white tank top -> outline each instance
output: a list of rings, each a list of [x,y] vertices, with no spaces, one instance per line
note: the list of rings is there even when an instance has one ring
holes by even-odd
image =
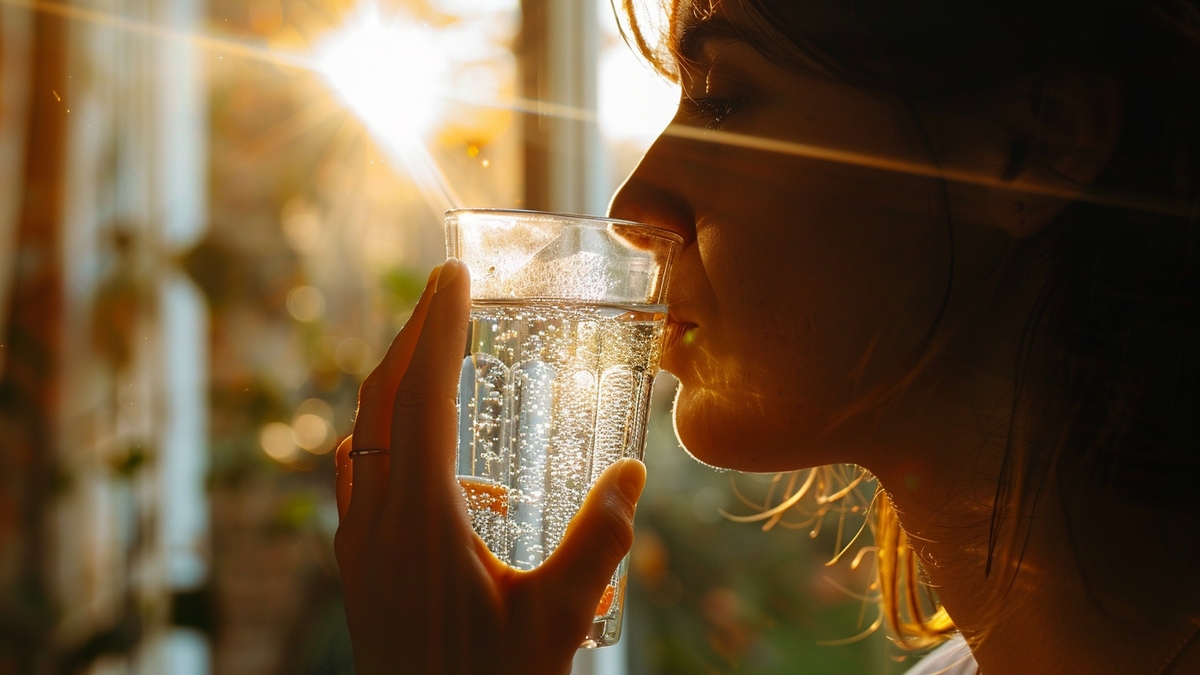
[[[904,674],[906,675],[979,675],[980,671],[964,639],[960,635],[951,639],[931,652]]]

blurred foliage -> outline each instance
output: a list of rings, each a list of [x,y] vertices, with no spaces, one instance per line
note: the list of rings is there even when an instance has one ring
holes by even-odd
[[[209,476],[210,484],[240,484],[250,477],[270,470],[274,464],[258,448],[258,431],[266,422],[287,420],[290,409],[280,388],[268,378],[257,377],[231,386],[213,386],[211,390],[211,404],[213,427],[212,463]]]
[[[143,444],[138,443],[129,446],[125,451],[110,458],[109,465],[112,471],[118,476],[127,480],[132,479],[138,471],[151,462],[153,457],[153,451]]]
[[[427,280],[426,275],[406,267],[397,267],[384,274],[382,281],[382,285],[388,299],[397,306],[402,307],[415,305],[424,289]]]
[[[97,354],[118,370],[126,368],[131,362],[140,321],[150,317],[155,309],[155,279],[141,262],[137,253],[137,242],[130,226],[118,223],[113,230],[107,273],[99,284],[92,302],[92,342]]]
[[[118,616],[106,627],[96,632],[58,657],[55,671],[63,675],[72,675],[89,672],[96,662],[107,656],[129,656],[136,650],[146,634],[145,620],[130,598],[126,598],[125,602]]]
[[[317,498],[313,494],[305,492],[294,492],[286,496],[276,511],[274,519],[268,523],[267,532],[273,535],[302,533],[310,530],[317,526],[318,508]]]
[[[386,272],[381,279],[381,284],[384,315],[392,317],[393,327],[397,330],[403,326],[410,316],[424,289],[427,279],[428,272],[423,273],[408,267],[396,267]]]
[[[337,595],[332,597],[313,614],[310,631],[303,642],[303,647],[299,654],[299,667],[294,671],[299,675],[351,675],[353,671],[353,652],[344,612],[341,596]]]
[[[217,628],[217,619],[211,585],[206,585],[198,588],[172,593],[171,604],[171,625],[195,629],[211,637],[215,635]]]
[[[227,306],[234,301],[247,295],[250,286],[249,272],[236,258],[236,253],[221,243],[210,238],[203,241],[185,255],[182,260],[182,266],[204,293],[212,309],[219,309]]]
[[[280,246],[265,251],[255,250],[215,234],[203,240],[183,256],[181,261],[183,268],[204,293],[214,312],[218,313],[239,305],[245,305],[270,318],[281,319],[286,317],[286,293],[300,281],[301,273],[295,255],[280,242]]]

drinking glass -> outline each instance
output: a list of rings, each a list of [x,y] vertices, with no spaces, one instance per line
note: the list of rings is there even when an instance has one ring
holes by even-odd
[[[528,211],[455,210],[446,214],[448,254],[465,262],[471,274],[470,346],[460,376],[457,470],[474,529],[499,559],[522,571],[536,568],[555,550],[593,483],[606,467],[622,457],[643,458],[652,383],[658,368],[667,314],[663,304],[670,267],[682,239],[667,231],[628,221]],[[628,557],[617,568],[596,610],[594,622],[582,647],[615,645],[620,635]]]

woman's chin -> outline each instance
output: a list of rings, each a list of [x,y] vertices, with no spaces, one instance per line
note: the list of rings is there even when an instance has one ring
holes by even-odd
[[[673,422],[677,439],[689,454],[702,463],[718,468],[752,472],[773,472],[798,470],[832,463],[862,463],[864,458],[849,449],[859,446],[843,437],[821,433],[829,424],[777,407],[769,407],[761,397],[735,392],[716,392],[681,382],[677,390],[673,408]]]
[[[780,463],[789,464],[796,458],[778,457],[779,443],[770,441],[771,428],[762,417],[732,405],[723,404],[719,396],[714,393],[681,385],[677,391],[673,409],[673,422],[677,439],[688,453],[699,462],[718,468],[754,472],[780,470]]]

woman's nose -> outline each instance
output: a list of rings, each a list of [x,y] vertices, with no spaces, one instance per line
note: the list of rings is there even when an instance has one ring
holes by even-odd
[[[608,215],[612,218],[639,222],[669,230],[683,237],[685,248],[695,237],[695,214],[683,186],[673,184],[681,180],[681,173],[676,166],[674,172],[663,155],[664,150],[661,139],[646,155],[615,195],[610,203]]]

